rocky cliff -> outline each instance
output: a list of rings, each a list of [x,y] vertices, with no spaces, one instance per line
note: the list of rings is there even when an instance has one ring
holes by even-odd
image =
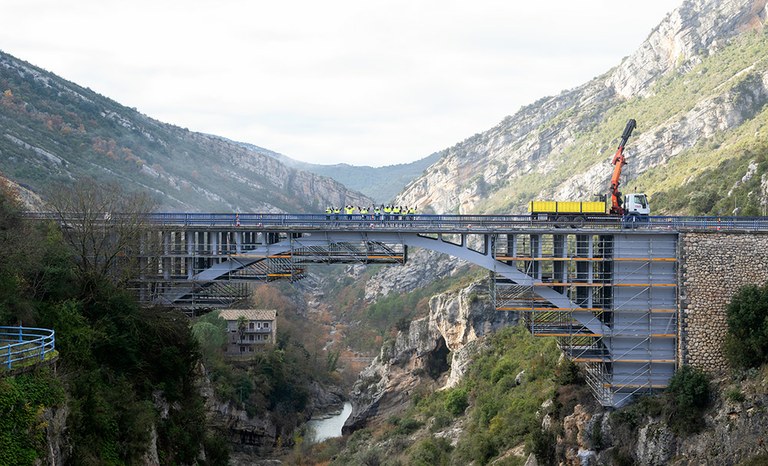
[[[481,343],[482,337],[502,326],[513,324],[517,321],[516,313],[498,312],[490,305],[487,284],[476,283],[466,288],[434,296],[429,302],[430,316],[412,321],[406,331],[399,332],[394,340],[387,341],[383,346],[378,357],[362,372],[351,393],[353,412],[344,427],[344,432],[351,432],[371,422],[387,418],[408,406],[408,401],[416,388],[427,386],[437,389],[453,386],[461,377],[470,361],[470,355],[475,346]]]
[[[553,422],[551,416],[545,415],[543,425],[549,431],[558,432],[557,448],[566,465],[580,466],[585,464],[592,465],[633,464],[652,466],[675,465],[733,465],[752,460],[751,464],[763,464],[768,457],[765,442],[765,434],[768,430],[768,419],[763,413],[768,402],[766,391],[768,380],[764,371],[740,380],[718,379],[714,381],[715,399],[704,415],[704,427],[699,433],[687,434],[675,433],[670,427],[667,419],[651,409],[635,406],[612,412],[604,410],[592,402],[577,405],[558,422]],[[542,407],[542,413],[550,412],[555,408],[551,402]]]

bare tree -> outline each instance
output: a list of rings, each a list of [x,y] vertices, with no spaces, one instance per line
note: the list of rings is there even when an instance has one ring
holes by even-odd
[[[156,202],[147,194],[142,192],[128,193],[115,183],[102,183],[92,179],[84,179],[72,184],[58,186],[51,199],[51,204],[59,222],[62,226],[63,237],[73,251],[82,278],[89,280],[105,279],[117,284],[124,284],[137,277],[148,261],[142,261],[152,247],[148,216],[156,207]]]

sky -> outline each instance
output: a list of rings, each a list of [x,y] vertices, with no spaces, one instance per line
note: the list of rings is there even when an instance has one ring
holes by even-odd
[[[321,164],[343,163],[377,166],[411,162],[451,146],[479,132],[486,131],[527,104],[584,83],[616,65],[638,47],[665,15],[681,4],[683,0],[646,0],[642,2],[617,2],[613,0],[558,0],[536,1],[506,0],[289,0],[277,1],[249,0],[2,0],[1,50],[166,123],[261,146],[298,160]]]

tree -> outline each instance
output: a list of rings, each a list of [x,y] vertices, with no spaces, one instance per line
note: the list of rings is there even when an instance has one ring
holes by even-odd
[[[115,284],[123,284],[138,277],[142,267],[147,267],[149,261],[142,261],[140,256],[154,250],[157,243],[149,233],[148,214],[156,208],[156,203],[147,193],[128,193],[115,183],[102,183],[92,179],[85,179],[72,184],[58,186],[53,195],[51,205],[62,228],[64,240],[72,248],[81,277],[86,283],[106,280]]]
[[[0,174],[0,325],[33,319],[33,310],[28,298],[34,294],[35,275],[42,269],[43,248],[41,247],[42,237],[37,229],[22,217],[23,206],[14,187]]]
[[[676,432],[685,434],[698,432],[704,426],[703,413],[710,401],[710,386],[708,376],[700,369],[685,365],[671,378],[667,389],[667,397],[668,401],[667,416],[670,427]]]
[[[734,296],[727,309],[728,332],[726,336],[724,351],[727,358],[735,369],[746,369],[759,366],[768,361],[768,284],[761,287],[750,285],[741,288]]]

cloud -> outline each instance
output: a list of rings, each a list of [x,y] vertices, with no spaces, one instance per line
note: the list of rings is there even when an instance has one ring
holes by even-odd
[[[114,0],[8,0],[0,36],[5,51],[165,122],[256,144],[302,160],[323,163],[387,164],[411,161],[447,147],[491,127],[523,105],[581,84],[615,65],[638,46],[656,24],[681,1],[649,0],[641,7],[604,0],[530,2],[430,0],[408,1],[295,0],[287,2],[180,0],[118,2]]]

